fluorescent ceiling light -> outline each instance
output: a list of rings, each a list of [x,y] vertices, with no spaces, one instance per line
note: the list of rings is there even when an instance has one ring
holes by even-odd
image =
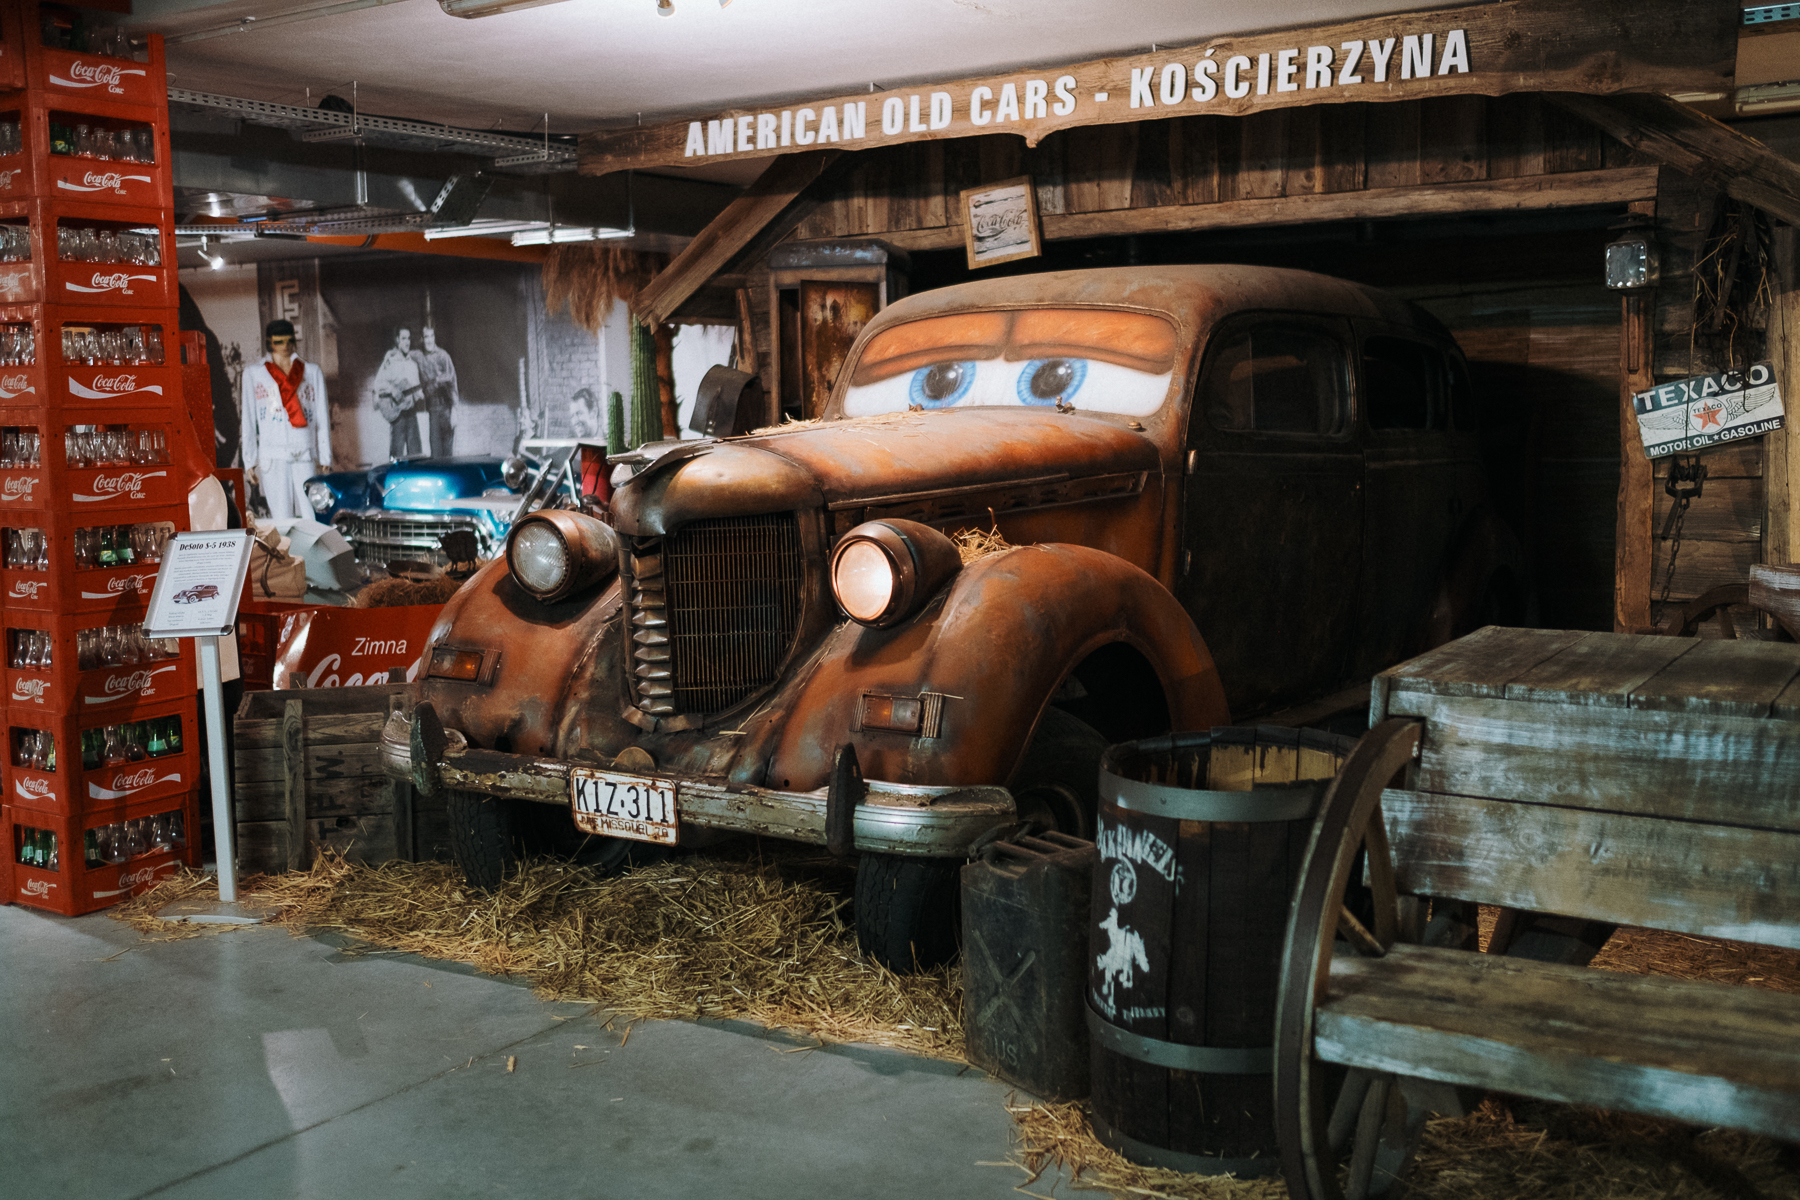
[[[562,0],[439,0],[440,8],[448,15],[471,19],[490,16],[562,2]]]
[[[610,240],[632,237],[635,230],[604,227],[565,227],[559,226],[517,231],[512,236],[512,244],[516,246],[576,243],[597,240]]]

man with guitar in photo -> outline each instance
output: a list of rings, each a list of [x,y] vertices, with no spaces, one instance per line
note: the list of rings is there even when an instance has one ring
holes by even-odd
[[[391,425],[389,458],[395,461],[422,454],[422,447],[419,426],[415,410],[424,393],[418,360],[412,355],[410,330],[403,326],[396,330],[393,346],[387,351],[377,371],[374,382],[377,411]]]
[[[305,479],[329,467],[331,459],[329,424],[324,377],[318,365],[298,358],[295,328],[288,320],[269,321],[265,331],[265,354],[243,372],[241,388],[241,440],[247,481],[260,485],[273,519],[313,515],[303,491]]]

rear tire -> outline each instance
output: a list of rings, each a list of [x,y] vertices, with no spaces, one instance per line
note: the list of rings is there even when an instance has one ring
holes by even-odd
[[[858,859],[855,892],[856,934],[859,948],[869,957],[898,973],[926,969],[951,961],[958,951],[957,934],[960,924],[960,859],[929,858],[869,852]]]

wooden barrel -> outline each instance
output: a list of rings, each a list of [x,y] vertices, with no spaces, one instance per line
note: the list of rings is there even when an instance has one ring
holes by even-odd
[[[1272,1100],[1273,1033],[1280,958],[1290,900],[1319,800],[1355,740],[1315,731],[1268,727],[1221,727],[1206,733],[1175,734],[1110,747],[1101,761],[1097,865],[1092,892],[1088,995],[1093,1125],[1100,1140],[1135,1162],[1192,1172],[1247,1176],[1277,1173],[1280,1167]]]

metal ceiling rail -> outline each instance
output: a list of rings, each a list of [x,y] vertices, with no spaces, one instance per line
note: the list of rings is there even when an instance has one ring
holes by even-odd
[[[233,113],[253,123],[307,132],[318,140],[353,137],[412,148],[442,150],[453,147],[496,155],[496,167],[536,166],[541,171],[573,170],[576,164],[576,147],[540,138],[479,130],[420,121],[275,103],[170,87],[168,102]]]

